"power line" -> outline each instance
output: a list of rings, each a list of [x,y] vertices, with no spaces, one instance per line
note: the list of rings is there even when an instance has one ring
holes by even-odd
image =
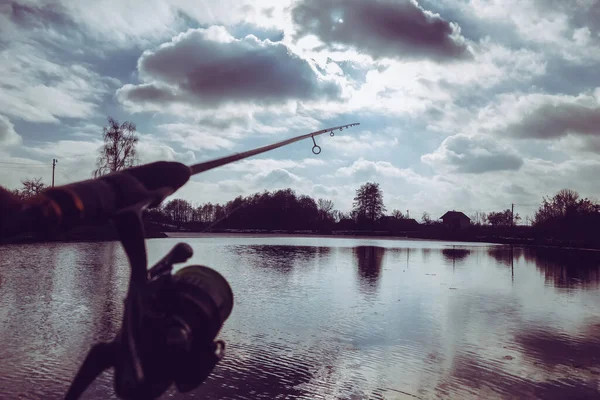
[[[0,171],[13,170],[27,171],[31,171],[32,167],[34,169],[37,167],[25,166],[10,166],[6,167],[0,167]],[[48,167],[43,167],[46,168]]]
[[[8,165],[0,167],[0,168],[4,169],[11,168],[35,168],[47,168],[47,166],[46,165],[32,164],[21,164],[19,165]]]
[[[46,165],[45,164],[35,163],[16,162],[4,162],[0,161],[0,164],[15,165],[25,165],[42,167],[46,167]]]

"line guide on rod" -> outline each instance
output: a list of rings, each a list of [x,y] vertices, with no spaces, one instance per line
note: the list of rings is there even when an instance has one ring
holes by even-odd
[[[26,202],[13,212],[6,213],[6,218],[0,221],[0,242],[17,234],[53,231],[65,231],[76,226],[104,223],[115,216],[120,211],[135,205],[144,204],[144,208],[154,208],[188,182],[191,176],[253,156],[263,153],[309,138],[313,140],[312,152],[316,155],[321,153],[321,147],[316,144],[315,137],[328,132],[334,137],[334,130],[341,130],[360,125],[360,123],[351,123],[321,130],[298,136],[247,151],[188,166],[179,162],[169,161],[159,161],[130,168],[91,179],[52,188]]]
[[[314,145],[313,148],[313,153],[318,155],[321,151],[321,148],[315,142],[314,137],[325,133],[330,132],[330,136],[334,136],[334,130],[340,130],[347,129],[351,127],[360,125],[360,123],[353,123],[351,124],[343,125],[325,129],[285,140],[269,145],[244,152],[231,155],[217,159],[193,165],[190,167],[192,176],[193,175],[221,166],[243,159],[275,149],[292,143],[312,137]],[[318,148],[318,152],[314,150]]]

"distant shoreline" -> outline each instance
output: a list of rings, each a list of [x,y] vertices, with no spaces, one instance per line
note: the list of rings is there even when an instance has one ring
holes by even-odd
[[[451,242],[469,244],[510,245],[553,248],[572,250],[600,251],[600,247],[579,246],[563,241],[544,238],[501,237],[497,236],[477,235],[462,233],[455,235],[441,235],[435,234],[425,235],[421,232],[402,232],[394,233],[383,231],[333,231],[329,232],[307,231],[293,231],[242,229],[236,229],[212,231],[163,231],[155,228],[146,231],[145,239],[183,239],[217,237],[286,237],[339,238],[392,240]],[[58,238],[48,239],[29,237],[23,237],[2,244],[66,243],[103,242],[119,240],[116,234],[107,234],[106,230],[97,236],[88,229],[85,235],[70,235]]]
[[[191,231],[180,231],[164,232],[168,238],[175,239],[185,239],[209,237],[311,237],[315,238],[322,237],[366,239],[389,240],[428,241],[451,242],[460,242],[466,245],[470,243],[477,244],[504,245],[515,245],[520,246],[553,248],[573,250],[600,251],[600,248],[570,246],[565,243],[547,243],[552,241],[548,239],[530,239],[503,237],[426,237],[407,234],[399,235],[381,232],[374,233],[370,232],[362,232],[334,231],[330,234],[326,233],[299,231],[290,232],[286,231],[268,231],[246,230],[231,230],[229,231],[197,232]]]

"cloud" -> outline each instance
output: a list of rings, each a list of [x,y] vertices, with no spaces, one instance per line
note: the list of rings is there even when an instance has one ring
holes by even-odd
[[[0,145],[12,145],[21,143],[21,138],[19,134],[14,130],[14,126],[9,119],[1,115],[0,116]]]
[[[600,87],[593,93],[584,93],[577,96],[561,95],[533,94],[522,95],[516,94],[508,94],[499,96],[499,101],[487,107],[480,113],[479,120],[482,128],[495,133],[521,138],[548,139],[554,139],[571,135],[600,135]]]
[[[47,27],[53,25],[68,25],[72,22],[65,14],[62,5],[57,3],[45,4],[37,3],[34,1],[24,2],[10,1],[4,4],[2,10],[8,19],[15,24],[31,29],[38,27]]]
[[[170,124],[162,124],[156,127],[161,133],[161,137],[167,140],[178,144],[185,148],[193,151],[208,150],[229,149],[235,146],[235,143],[224,135],[218,135],[205,130],[201,127],[195,125],[182,123],[172,123]]]
[[[5,115],[33,122],[50,122],[57,123],[61,117],[74,118],[92,117],[97,112],[97,106],[114,87],[116,80],[101,76],[80,63],[72,63],[68,64],[60,60],[53,61],[46,55],[42,49],[26,44],[14,43],[0,51],[0,109]]]
[[[94,159],[103,142],[99,140],[88,141],[70,140],[61,140],[57,141],[53,141],[37,143],[36,146],[31,146],[27,151],[33,154],[43,155],[47,157],[60,155],[61,160],[69,159],[70,160],[76,159],[85,160]],[[94,155],[91,158],[90,155]]]
[[[440,61],[467,58],[469,54],[465,39],[461,36],[459,27],[420,7],[415,0],[392,1],[388,0],[303,0],[296,3],[292,11],[292,18],[296,26],[298,36],[316,35],[331,51],[343,47],[350,47],[370,55],[376,59],[384,58],[401,59],[428,58]]]
[[[218,1],[178,0],[165,1],[161,0],[107,0],[92,2],[69,1],[63,0],[62,4],[72,19],[79,22],[82,29],[95,39],[111,43],[120,47],[148,46],[172,36],[190,26],[204,26],[216,24],[233,25],[241,23],[250,24],[264,28],[280,28],[283,23],[282,10],[287,5],[285,0],[264,0],[258,1],[222,0]],[[270,16],[263,14],[268,8],[273,10]]]
[[[39,141],[21,150],[31,159],[50,160],[54,157],[58,158],[57,174],[61,175],[60,181],[64,184],[65,180],[71,182],[90,178],[96,166],[97,156],[104,143],[100,140],[67,140]],[[177,151],[172,147],[165,144],[150,134],[139,133],[140,140],[136,147],[141,164],[157,161],[178,161],[186,164],[190,164],[196,161],[194,153],[190,151]]]
[[[521,186],[513,183],[507,183],[503,185],[502,186],[502,191],[512,195],[519,196],[528,197],[526,196],[531,196],[531,193]]]
[[[479,174],[487,172],[509,170],[518,170],[523,165],[523,161],[521,157],[517,155],[515,151],[509,147],[501,144],[493,138],[479,135],[475,136],[470,136],[459,134],[447,138],[443,141],[439,148],[432,153],[421,156],[422,163],[423,162],[437,168],[448,169],[453,172],[464,173]]]
[[[66,8],[58,1],[46,2],[32,0],[26,1],[10,1],[0,4],[0,43],[10,43],[16,41],[27,42],[26,38],[35,38],[29,42],[44,46],[56,46],[69,42],[80,41],[82,34],[77,28],[77,24],[68,14]]]
[[[495,41],[511,42],[513,47],[530,48],[543,48],[546,55],[559,57],[561,63],[595,63],[599,62],[600,38],[599,34],[600,24],[600,4],[595,0],[564,1],[558,0],[530,1],[532,0],[511,2],[510,7],[506,7],[506,0],[470,0],[463,3],[461,10],[465,16],[481,29],[492,36]],[[449,5],[451,1],[441,0]]]
[[[366,76],[366,82],[357,90],[353,90],[349,101],[341,106],[331,105],[337,110],[344,108],[355,112],[365,110],[392,115],[404,115],[427,118],[428,123],[437,125],[453,116],[447,114],[446,109],[478,107],[489,102],[489,98],[512,88],[519,89],[530,82],[532,78],[545,74],[546,64],[542,53],[523,49],[516,50],[501,46],[489,41],[484,41],[473,47],[473,58],[445,64],[436,63],[429,60],[410,60],[402,62],[392,62],[384,69],[371,69]],[[432,118],[423,114],[428,112],[433,108],[440,109],[444,114]],[[466,114],[472,115],[475,110],[469,109]]]
[[[511,204],[537,204],[543,195],[570,186],[585,195],[599,197],[600,186],[594,183],[598,173],[600,94],[600,76],[596,60],[600,60],[598,1],[565,2],[558,0],[511,2],[488,0],[384,0],[258,0],[250,6],[248,0],[170,0],[105,0],[90,3],[67,0],[0,1],[0,143],[0,160],[25,163],[1,171],[0,181],[17,185],[20,179],[39,175],[49,181],[48,160],[58,157],[57,181],[89,178],[94,168],[105,114],[138,123],[140,161],[175,160],[188,164],[343,123],[361,122],[361,127],[333,137],[316,138],[324,153],[310,159],[311,140],[272,154],[278,159],[253,158],[194,178],[178,195],[194,201],[227,201],[236,195],[291,186],[304,193],[332,198],[341,209],[349,210],[356,188],[367,179],[381,183],[388,208],[410,209],[414,216],[426,210],[435,215],[449,207],[489,211],[504,209]],[[130,111],[150,111],[156,114],[132,115]],[[383,14],[377,21],[368,17]]]
[[[313,188],[312,193],[317,197],[331,197],[336,196],[340,194],[340,192],[337,188],[320,184],[317,184],[313,186]]]
[[[563,154],[566,153],[573,157],[581,158],[588,156],[595,158],[600,152],[600,136],[579,135],[570,134],[564,137],[563,137],[558,140],[553,142],[548,146],[549,150],[555,151],[559,154]]]
[[[411,170],[398,168],[389,162],[381,161],[370,161],[361,157],[349,166],[340,168],[335,172],[335,176],[342,177],[351,177],[363,180],[371,179],[377,177],[384,177],[403,178],[409,180],[418,180],[420,177]]]
[[[280,160],[274,159],[248,159],[233,163],[223,167],[223,168],[231,171],[248,172],[268,172],[274,170],[284,170],[295,168],[317,167],[325,164],[325,161],[313,158],[308,158],[298,161],[289,159],[285,160],[285,159]]]
[[[600,107],[589,107],[584,105],[565,102],[562,103],[544,104],[539,106],[523,119],[520,123],[513,125],[509,125],[507,129],[512,133],[520,135],[524,137],[550,138],[565,135],[572,132],[583,134],[596,134],[600,133]]]
[[[247,113],[227,115],[223,114],[214,115],[214,112],[212,115],[201,118],[197,121],[197,125],[203,127],[223,130],[228,129],[234,127],[248,127],[252,121],[252,117]]]
[[[40,164],[44,166],[40,168],[23,169],[17,176],[21,178],[42,177],[46,184],[51,184],[51,161],[53,157],[58,159],[55,172],[55,184],[60,185],[91,178],[95,166],[96,156],[102,143],[100,140],[62,140],[44,141],[40,140],[34,142],[28,141],[28,146],[22,148],[21,151],[24,155],[21,162],[25,162],[29,164]],[[18,180],[13,177],[6,179],[14,187],[19,187]],[[5,176],[0,176],[0,179],[5,180]]]
[[[304,187],[312,183],[307,179],[294,174],[282,168],[278,168],[271,171],[262,172],[257,174],[248,176],[248,180],[252,187],[257,188],[266,188],[272,190],[276,187],[279,188],[283,187],[298,188]]]
[[[549,9],[545,10],[537,6],[535,1],[512,2],[511,7],[507,7],[505,2],[501,0],[491,0],[487,1],[477,0],[472,0],[467,3],[471,7],[475,17],[485,20],[494,21],[507,21],[511,23],[513,28],[516,28],[520,35],[528,40],[539,42],[548,42],[559,39],[561,35],[567,27],[567,20],[566,15]]]
[[[600,31],[600,3],[596,0],[581,0],[574,2],[567,2],[559,0],[546,0],[542,2],[534,2],[537,12],[541,15],[550,15],[555,19],[564,20],[568,27],[565,31],[565,34],[572,30],[575,36],[584,35],[593,40],[600,41],[598,34]]]
[[[390,149],[398,145],[399,141],[397,137],[391,137],[388,135],[380,135],[374,134],[369,131],[367,131],[357,136],[355,135],[336,135],[335,140],[331,141],[328,145],[345,155],[353,155],[385,149]]]
[[[186,151],[177,151],[172,147],[164,143],[158,138],[151,135],[143,135],[143,138],[139,142],[137,146],[138,155],[142,164],[158,161],[177,161],[188,165],[196,162],[196,158],[194,152],[190,150]]]
[[[158,111],[165,105],[178,103],[213,108],[226,104],[250,103],[264,105],[280,104],[290,100],[301,100],[334,99],[340,95],[342,89],[334,82],[323,79],[311,64],[294,53],[282,43],[275,43],[268,40],[262,41],[251,35],[237,40],[223,27],[213,26],[207,29],[190,29],[151,51],[145,51],[138,62],[139,75],[145,82],[139,85],[126,85],[117,91],[117,98],[132,109],[137,105],[151,105]]]
[[[284,31],[280,29],[272,28],[262,27],[252,24],[245,22],[240,23],[229,27],[229,30],[233,36],[238,37],[244,37],[248,35],[252,35],[256,37],[261,40],[269,40],[272,42],[278,42],[284,40]]]

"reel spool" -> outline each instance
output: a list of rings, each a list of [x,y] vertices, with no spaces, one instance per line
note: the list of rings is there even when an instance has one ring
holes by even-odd
[[[161,396],[173,383],[179,392],[189,392],[203,383],[225,354],[225,342],[215,339],[233,309],[233,293],[226,279],[214,269],[200,265],[191,265],[172,273],[173,264],[185,262],[194,254],[190,246],[180,242],[162,259],[150,269],[146,271],[146,255],[143,235],[139,235],[141,231],[141,220],[137,209],[120,216],[116,224],[131,265],[131,273],[129,289],[125,302],[123,320],[120,332],[112,342],[93,346],[71,385],[65,399],[78,399],[85,390],[103,370],[114,366],[114,386],[116,395],[123,399],[154,399]]]

